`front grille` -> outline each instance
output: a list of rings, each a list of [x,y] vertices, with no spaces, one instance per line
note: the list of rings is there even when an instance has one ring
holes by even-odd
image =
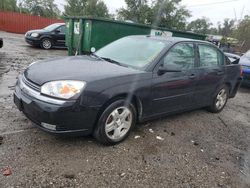
[[[40,86],[37,85],[31,82],[23,75],[22,79],[23,83],[32,89],[36,91],[40,92]]]

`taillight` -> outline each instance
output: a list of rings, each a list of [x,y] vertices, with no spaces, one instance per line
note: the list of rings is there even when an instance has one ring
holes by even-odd
[[[244,67],[240,66],[240,75],[242,78],[243,74],[243,68]]]

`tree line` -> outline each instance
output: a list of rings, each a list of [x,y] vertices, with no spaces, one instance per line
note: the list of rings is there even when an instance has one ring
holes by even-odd
[[[87,16],[100,17],[120,20],[163,27],[180,30],[189,31],[201,34],[206,34],[221,35],[225,37],[234,37],[245,43],[246,48],[250,48],[250,40],[248,36],[250,36],[250,16],[246,16],[244,19],[236,21],[231,19],[225,19],[222,23],[218,23],[215,28],[208,18],[203,17],[195,20],[188,23],[187,21],[191,16],[190,10],[180,4],[182,0],[125,0],[126,7],[117,10],[116,14],[110,14],[106,4],[101,0],[66,0],[66,5],[64,5],[64,11],[61,12],[54,0],[0,0],[0,11],[12,11],[53,18],[60,18],[66,16]]]

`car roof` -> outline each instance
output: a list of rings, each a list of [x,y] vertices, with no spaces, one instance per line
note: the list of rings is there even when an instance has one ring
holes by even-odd
[[[209,44],[213,46],[215,46],[215,45],[207,41],[198,40],[186,38],[178,37],[169,37],[159,36],[143,35],[131,35],[133,36],[129,36],[127,37],[138,38],[147,38],[157,40],[164,42],[168,42],[169,44],[169,42],[175,44],[173,43],[184,42],[197,42]]]
[[[65,25],[65,23],[54,23],[50,25],[61,25],[59,26],[64,25]]]

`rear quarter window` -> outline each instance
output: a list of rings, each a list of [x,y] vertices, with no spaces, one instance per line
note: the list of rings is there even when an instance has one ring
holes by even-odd
[[[229,58],[225,56],[225,64],[228,65],[232,64],[232,63]]]
[[[203,44],[199,44],[198,47],[199,51],[200,63],[200,67],[215,67],[220,65],[224,65],[224,55],[217,49],[211,46]]]

